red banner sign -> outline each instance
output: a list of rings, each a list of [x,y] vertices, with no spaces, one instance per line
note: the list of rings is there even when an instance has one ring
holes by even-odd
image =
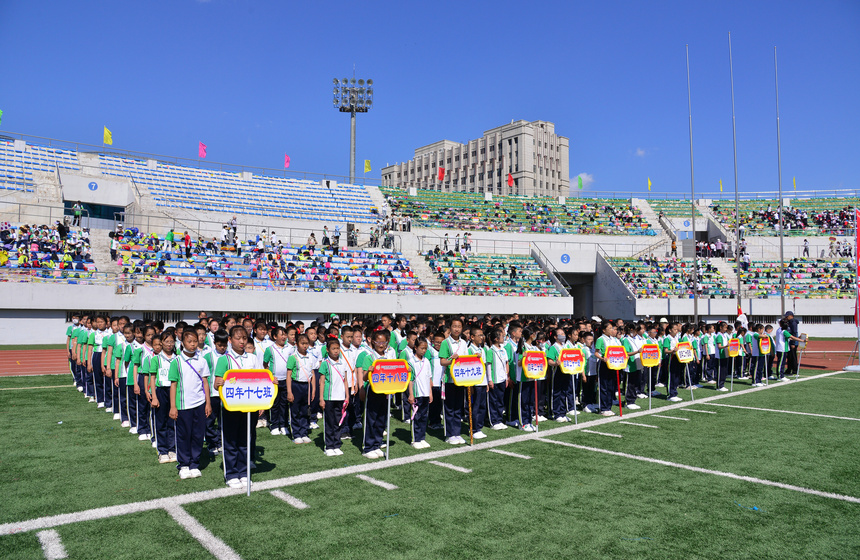
[[[372,390],[378,394],[394,394],[403,392],[407,389],[410,377],[409,366],[405,360],[395,359],[377,359],[373,364],[368,376]]]
[[[621,370],[627,367],[628,357],[626,350],[623,346],[608,346],[606,349],[607,366],[613,370]]]
[[[579,348],[567,348],[561,350],[558,360],[559,366],[562,372],[569,375],[574,375],[582,373],[585,367],[585,359],[582,350]]]
[[[544,352],[538,351],[527,351],[523,353],[522,364],[522,370],[526,378],[533,379],[542,379],[545,375],[547,367],[547,361]]]

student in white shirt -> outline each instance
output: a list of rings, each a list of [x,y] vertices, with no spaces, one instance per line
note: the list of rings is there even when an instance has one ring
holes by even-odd
[[[412,374],[408,392],[408,402],[412,408],[411,419],[412,441],[412,448],[421,449],[430,447],[425,438],[430,404],[433,400],[432,387],[432,364],[426,353],[428,346],[425,339],[418,339],[415,344],[413,359],[409,362]]]
[[[197,351],[198,340],[197,333],[193,330],[184,330],[183,335],[183,351],[181,356],[171,364],[168,377],[171,382],[170,397],[170,418],[176,421],[176,443],[179,474],[181,479],[201,477],[199,465],[207,418],[211,413],[210,397],[207,379],[210,373],[208,364]]]

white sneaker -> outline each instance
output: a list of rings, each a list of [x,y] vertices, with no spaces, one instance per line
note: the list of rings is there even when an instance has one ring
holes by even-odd
[[[671,402],[681,402],[683,399],[677,396],[673,397],[670,397],[668,400]]]
[[[302,438],[304,444],[305,443],[311,443],[311,439],[308,437],[306,436]]]
[[[326,456],[331,457],[333,457],[337,455],[334,449],[326,449],[324,452]]]
[[[472,436],[474,440],[475,439],[484,439],[488,436],[486,434],[479,430],[479,431],[474,432]]]
[[[137,427],[131,427],[129,431],[129,433],[134,434],[138,434]]]
[[[301,444],[305,443],[304,440],[305,439],[301,437],[297,437],[292,441],[296,444]]]
[[[385,456],[385,452],[381,450],[383,449],[378,449],[373,452],[376,454],[376,458],[384,458]]]
[[[160,464],[170,463],[170,459],[169,455],[164,454],[166,455],[159,455],[158,460]]]
[[[280,435],[287,435],[287,433],[286,428],[281,428],[279,429]]]
[[[380,458],[376,455],[375,451],[368,451],[370,452],[362,453],[362,456],[368,459],[375,459]]]
[[[533,426],[530,424],[526,424],[522,426],[521,429],[526,432],[534,432],[535,430],[534,426]]]
[[[559,423],[562,423],[569,422],[569,419],[565,416],[560,416],[556,418],[555,417],[555,421]]]
[[[239,478],[234,478],[229,480],[226,483],[228,487],[233,488],[242,488],[243,486]]]
[[[248,478],[246,477],[242,477],[239,479],[242,486],[246,486],[248,481]]]
[[[508,426],[503,423],[498,423],[492,426],[493,431],[494,430],[504,430],[508,428]]]
[[[105,404],[102,402],[98,403],[97,404],[97,409],[104,408],[105,408]]]
[[[148,434],[140,434],[138,438],[139,441],[145,441],[150,439],[150,435]]]
[[[547,418],[539,414],[537,420],[540,422],[546,422],[547,420]]]
[[[152,447],[156,449],[157,449],[157,443],[154,441],[152,441]]]
[[[655,387],[660,388],[666,387],[665,386],[665,384],[657,382],[659,383],[655,384]]]
[[[417,443],[419,444],[421,449],[425,449],[430,447],[430,444],[425,440],[423,440]]]
[[[180,479],[187,479],[192,477],[191,470],[187,467],[181,467],[179,474]]]
[[[114,413],[113,416],[113,420],[121,420],[121,416],[120,413]]]
[[[89,397],[88,400],[89,404],[90,403],[96,402],[94,397]]]
[[[459,437],[455,436],[451,436],[446,439],[445,442],[451,445],[458,445],[462,443]]]
[[[82,386],[77,386],[77,391],[79,392],[83,392],[84,390]]]
[[[636,395],[637,399],[642,399],[647,398],[647,395],[643,393],[637,393]]]
[[[610,417],[608,416],[613,416],[616,414],[611,410],[607,410],[600,413],[603,416]]]
[[[126,428],[130,427],[130,423],[129,421],[125,421],[121,423],[121,427]]]
[[[337,456],[343,455],[343,453],[342,449],[338,448],[336,448],[335,450],[334,448],[335,455],[339,455]]]
[[[271,430],[271,435],[275,436],[280,435],[281,435],[281,429],[277,428]]]
[[[316,418],[318,419],[322,419],[323,418],[323,414],[319,412],[316,414]]]
[[[169,452],[168,455],[170,462],[177,462],[177,457],[175,452]]]
[[[718,392],[728,392],[729,390],[728,388],[724,387],[717,389]]]
[[[626,405],[626,408],[630,410],[638,410],[642,408],[638,405],[634,403]]]
[[[200,470],[198,469],[191,469],[191,474],[190,478],[198,478],[202,476],[202,474]]]
[[[408,418],[404,421],[405,424],[409,425],[411,424],[411,420],[412,419]]]
[[[415,449],[420,449],[423,447],[419,444],[422,442],[414,442],[409,445]]]
[[[711,385],[715,385],[716,383],[716,381],[714,380],[710,380],[706,382],[707,384]]]
[[[320,429],[320,425],[315,422],[311,422],[311,430],[318,430]]]
[[[258,419],[255,428],[258,428],[265,427],[265,424],[263,419]]]
[[[105,412],[109,413],[113,413],[113,408],[111,407],[107,407],[106,409],[105,407]]]

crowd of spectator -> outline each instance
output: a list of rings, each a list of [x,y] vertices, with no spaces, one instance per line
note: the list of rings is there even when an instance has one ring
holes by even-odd
[[[24,224],[16,227],[7,222],[0,223],[0,267],[9,268],[55,270],[59,271],[88,272],[96,270],[92,256],[88,229],[72,229],[64,223],[58,221],[51,225]]]

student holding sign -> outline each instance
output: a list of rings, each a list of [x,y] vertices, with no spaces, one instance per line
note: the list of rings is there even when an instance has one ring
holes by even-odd
[[[547,363],[551,367],[550,396],[550,411],[556,422],[563,423],[570,421],[567,415],[573,404],[573,395],[571,387],[572,376],[564,373],[559,365],[559,357],[561,352],[565,347],[567,340],[566,334],[562,328],[556,328],[553,334],[553,344],[546,350]]]
[[[718,325],[719,331],[714,337],[716,366],[715,370],[716,376],[716,390],[722,392],[727,392],[728,390],[724,385],[729,372],[729,360],[728,349],[730,338],[727,332],[727,324],[721,320]]]
[[[487,373],[489,377],[490,385],[487,394],[487,408],[488,422],[494,430],[504,430],[508,427],[504,422],[504,399],[508,382],[510,358],[503,344],[505,333],[501,328],[495,328],[490,334],[489,358],[487,362]]]
[[[602,334],[595,343],[595,353],[599,360],[598,365],[598,393],[599,413],[604,416],[612,416],[615,414],[612,410],[614,396],[616,389],[616,381],[617,375],[609,366],[609,357],[606,349],[613,346],[621,346],[620,341],[616,337],[616,326],[610,322],[602,324],[601,330]]]
[[[473,425],[472,437],[475,439],[483,439],[487,437],[482,431],[487,413],[487,401],[488,383],[489,383],[487,371],[492,358],[490,349],[485,346],[485,336],[483,330],[477,327],[470,328],[470,342],[464,355],[471,356],[480,356],[484,364],[484,375],[482,380],[478,384],[471,387],[467,387],[466,390],[472,392],[471,399],[471,413]]]
[[[641,345],[637,339],[639,326],[631,323],[626,326],[626,335],[621,342],[628,354],[628,364],[625,370],[626,380],[625,403],[626,408],[632,410],[637,410],[642,408],[636,404],[637,392],[640,383],[641,363],[639,360],[639,356]]]
[[[445,423],[445,431],[446,443],[453,445],[465,444],[465,440],[461,436],[461,427],[465,403],[465,389],[456,385],[451,374],[451,365],[454,359],[461,355],[465,355],[467,350],[467,343],[461,337],[463,326],[462,321],[458,318],[453,318],[450,324],[450,336],[443,341],[439,351],[440,365],[446,369],[443,378],[443,392]]]
[[[516,370],[516,381],[518,385],[517,408],[518,425],[523,431],[530,432],[536,431],[533,422],[537,420],[537,412],[535,404],[535,380],[528,377],[524,371],[522,361],[524,353],[528,351],[541,351],[534,343],[536,338],[535,333],[528,328],[524,328],[522,333],[517,350],[514,357]]]
[[[382,440],[387,420],[387,395],[375,393],[369,382],[369,376],[373,368],[373,363],[380,359],[396,359],[395,350],[389,346],[390,335],[386,329],[370,331],[371,348],[360,355],[356,366],[365,388],[365,408],[363,456],[369,459],[381,458],[385,456],[381,449],[383,444]]]
[[[674,402],[679,402],[683,400],[678,396],[678,387],[681,385],[686,364],[679,361],[676,356],[677,347],[679,342],[680,323],[675,322],[669,326],[663,341],[662,354],[667,357],[669,373],[668,378],[668,391],[667,396],[669,401]]]

